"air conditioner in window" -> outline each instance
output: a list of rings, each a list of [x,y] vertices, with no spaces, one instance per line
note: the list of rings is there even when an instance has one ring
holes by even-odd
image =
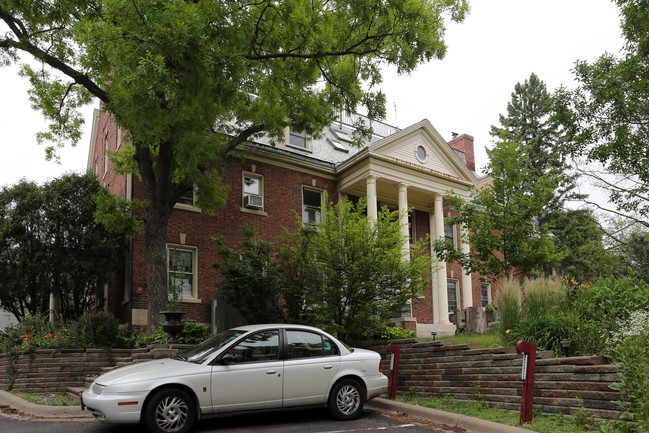
[[[254,209],[262,209],[263,207],[263,196],[259,195],[251,194],[247,194],[244,198],[244,207]]]

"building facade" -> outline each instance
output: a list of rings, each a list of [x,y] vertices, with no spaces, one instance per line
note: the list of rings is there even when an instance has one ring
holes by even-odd
[[[304,221],[317,222],[325,195],[328,199],[368,197],[368,216],[376,218],[379,209],[384,205],[400,211],[403,233],[413,239],[448,238],[465,252],[471,247],[460,242],[462,227],[446,225],[444,219],[454,211],[446,205],[445,196],[450,191],[468,200],[470,189],[485,181],[476,177],[473,137],[463,134],[447,143],[427,119],[403,129],[398,129],[383,123],[373,122],[374,135],[369,143],[359,149],[351,145],[355,116],[342,116],[316,139],[287,129],[282,143],[272,145],[266,140],[241,145],[247,156],[244,160],[232,158],[229,162],[223,180],[230,187],[226,204],[210,215],[195,205],[191,192],[176,205],[169,221],[167,248],[170,277],[179,282],[183,292],[182,307],[189,320],[212,326],[212,330],[220,330],[234,323],[236,314],[219,298],[218,287],[220,278],[212,263],[218,259],[214,237],[222,236],[229,245],[240,245],[242,238],[239,228],[243,222],[253,226],[261,237],[271,240],[279,236],[284,227],[293,227],[297,213]],[[420,336],[429,336],[434,329],[439,335],[452,333],[455,327],[449,323],[449,311],[490,303],[493,296],[490,285],[481,282],[480,276],[465,273],[458,264],[437,262],[431,264],[432,284],[420,299],[414,299],[404,317],[396,319],[398,325],[415,329]],[[106,305],[121,321],[144,327],[147,320],[147,286],[144,236],[125,240],[126,260],[122,269],[115,274],[105,293]],[[101,184],[114,193],[129,198],[144,198],[142,187],[136,176],[116,174],[107,156],[109,152],[123,147],[125,133],[117,127],[108,114],[97,110],[94,117],[88,164],[88,169],[96,174]]]

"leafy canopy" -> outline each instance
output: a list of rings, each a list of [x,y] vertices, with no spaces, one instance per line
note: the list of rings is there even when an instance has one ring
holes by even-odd
[[[221,181],[228,157],[238,153],[238,145],[265,135],[277,141],[287,126],[315,135],[332,122],[340,111],[364,112],[371,118],[383,118],[385,97],[379,89],[382,65],[395,65],[400,73],[409,73],[421,62],[443,57],[447,48],[444,42],[445,16],[461,22],[468,11],[468,0],[263,0],[255,2],[228,0],[0,0],[0,63],[17,63],[24,54],[41,63],[37,69],[24,65],[23,72],[32,82],[31,101],[52,124],[39,138],[55,141],[50,153],[64,141],[78,142],[81,122],[77,109],[95,96],[117,124],[128,133],[130,146],[113,157],[118,169],[137,174],[142,182],[146,201],[145,232],[147,251],[148,330],[153,331],[167,302],[165,248],[168,220],[174,205],[189,188],[197,187],[198,205],[208,210],[224,202],[227,189]],[[370,135],[368,126],[358,123],[357,140]]]
[[[605,185],[610,193],[610,200],[622,214],[640,216],[637,221],[645,225],[649,214],[649,198],[646,193],[649,182],[649,37],[649,3],[645,0],[615,0],[620,9],[622,34],[626,41],[622,54],[619,58],[608,52],[592,63],[576,61],[574,73],[579,86],[573,90],[562,88],[555,94],[557,117],[566,128],[567,138],[566,149],[573,154],[601,164],[608,172],[618,177]]]
[[[26,316],[48,312],[50,293],[60,296],[62,319],[73,319],[94,308],[96,299],[103,291],[104,285],[119,262],[118,245],[119,238],[94,221],[95,204],[94,197],[101,189],[96,177],[89,174],[83,176],[72,174],[54,180],[42,186],[24,180],[13,186],[0,189],[0,279],[0,305],[20,320]]]
[[[461,242],[468,242],[471,246],[470,252],[464,254],[454,245],[444,240],[434,241],[434,249],[438,257],[447,261],[459,262],[466,271],[478,272],[486,278],[496,280],[502,277],[510,278],[518,273],[535,273],[545,266],[554,264],[560,256],[556,251],[549,235],[537,223],[536,218],[552,195],[559,179],[555,176],[547,175],[535,178],[536,182],[523,188],[524,183],[532,178],[532,167],[519,163],[526,158],[525,148],[520,147],[518,143],[502,141],[489,151],[489,163],[485,171],[493,179],[490,183],[479,189],[473,189],[470,200],[466,201],[451,192],[448,197],[449,202],[458,214],[447,219],[448,223],[461,225],[468,228]]]

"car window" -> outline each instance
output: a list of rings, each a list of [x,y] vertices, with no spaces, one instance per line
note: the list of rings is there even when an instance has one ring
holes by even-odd
[[[179,359],[181,359],[196,363],[201,363],[214,353],[232,341],[245,333],[245,331],[237,330],[229,330],[220,333],[206,340],[183,353],[179,354]]]
[[[287,330],[288,359],[325,356],[334,355],[338,354],[338,347],[329,339],[320,334],[314,332],[293,330]]]
[[[275,360],[279,360],[279,343],[278,330],[270,330],[256,333],[246,338],[226,352],[234,357],[233,361],[237,363],[248,362],[253,362]]]

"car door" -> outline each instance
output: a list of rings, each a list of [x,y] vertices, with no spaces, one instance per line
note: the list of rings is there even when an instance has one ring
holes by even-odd
[[[340,366],[340,356],[338,348],[330,339],[320,333],[304,330],[296,330],[286,329],[287,352],[284,367],[284,390],[283,407],[304,405],[323,404],[325,402],[329,387]]]
[[[283,361],[279,360],[279,329],[257,332],[245,338],[227,351],[216,360],[212,368],[211,383],[213,412],[229,412],[282,407],[282,401]]]

